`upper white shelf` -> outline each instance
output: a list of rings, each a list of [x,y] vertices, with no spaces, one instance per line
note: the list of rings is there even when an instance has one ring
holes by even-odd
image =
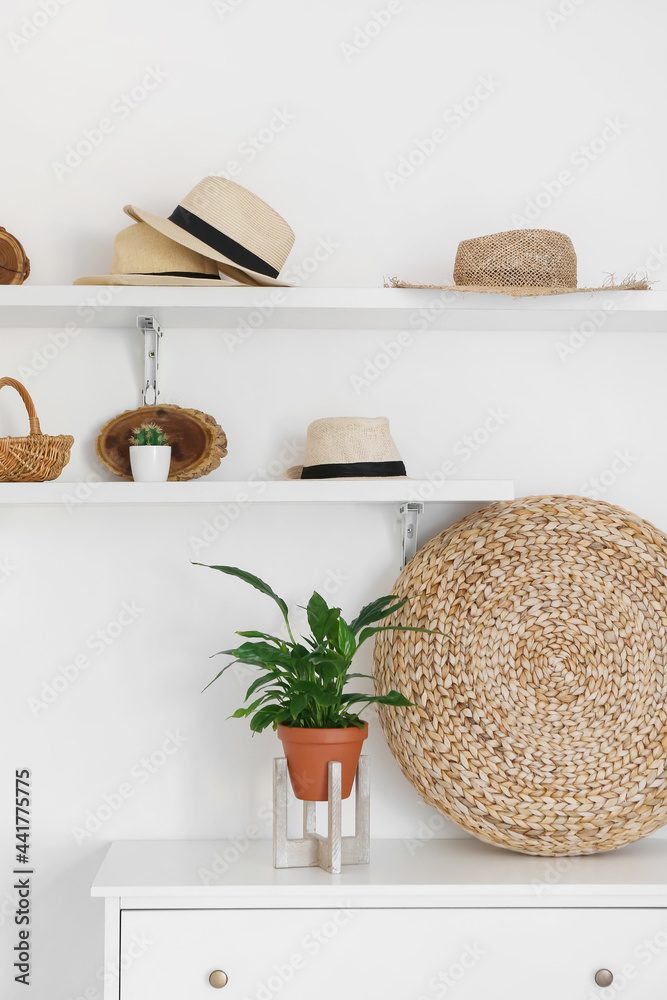
[[[652,291],[582,293],[517,299],[502,295],[417,289],[366,288],[228,288],[85,286],[23,286],[0,286],[0,328],[41,328],[64,327],[71,323],[83,328],[135,328],[138,313],[154,314],[164,328],[235,328],[242,322],[254,327],[305,330],[349,329],[358,330],[428,330],[560,331],[578,327],[589,320],[596,330],[638,332],[667,332],[667,292]]]
[[[206,504],[235,503],[242,506],[255,503],[400,504],[409,501],[421,501],[426,503],[471,502],[492,502],[514,498],[513,480],[451,480],[441,484],[417,480],[379,480],[369,481],[259,481],[243,482],[205,481],[162,483],[109,482],[95,483],[81,483],[59,480],[43,483],[0,483],[0,505],[53,505],[79,503],[86,505],[171,504]]]
[[[164,899],[177,900],[182,907],[323,907],[342,904],[361,907],[542,906],[664,906],[667,902],[667,845],[664,840],[645,840],[618,850],[588,857],[558,858],[530,857],[489,846],[471,838],[421,841],[374,840],[371,844],[371,864],[344,867],[341,875],[332,876],[317,868],[273,869],[270,841],[245,842],[240,851],[233,841],[133,841],[112,843],[92,886],[93,897],[120,897],[122,908],[164,905]]]

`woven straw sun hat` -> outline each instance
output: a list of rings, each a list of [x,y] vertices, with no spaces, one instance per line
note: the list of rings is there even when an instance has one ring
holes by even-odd
[[[459,242],[454,268],[454,285],[436,285],[414,284],[391,278],[388,287],[409,288],[423,288],[508,294],[516,297],[561,294],[607,290],[648,290],[650,286],[647,280],[630,275],[620,283],[614,283],[612,279],[597,287],[577,287],[577,257],[571,239],[563,233],[543,229],[527,230],[501,232]]]
[[[177,243],[216,262],[224,273],[243,284],[285,286],[285,282],[279,281],[279,274],[294,243],[294,233],[285,220],[261,199],[235,182],[216,176],[208,176],[198,183],[195,187],[176,207],[167,219],[130,205],[123,210],[136,221],[143,222]]]
[[[303,465],[291,467],[284,473],[284,478],[292,480],[407,478],[405,467],[390,432],[389,423],[387,417],[328,417],[315,420],[307,427],[306,452]]]
[[[75,280],[74,285],[158,285],[218,287],[238,285],[226,277],[222,280],[214,262],[198,253],[183,246],[164,236],[144,223],[136,223],[124,229],[115,236],[114,247],[115,251],[109,274],[83,277]]]

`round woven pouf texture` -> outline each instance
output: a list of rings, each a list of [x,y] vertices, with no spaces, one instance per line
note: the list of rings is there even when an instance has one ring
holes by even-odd
[[[640,518],[608,503],[572,496],[537,496],[496,504],[471,514],[426,544],[403,570],[392,591],[409,602],[385,624],[403,624],[444,631],[449,637],[412,632],[385,632],[377,635],[373,667],[379,693],[395,687],[415,704],[409,708],[379,707],[379,718],[390,748],[404,773],[427,803],[485,842],[524,853],[547,856],[573,856],[611,850],[640,839],[667,822],[667,535]]]

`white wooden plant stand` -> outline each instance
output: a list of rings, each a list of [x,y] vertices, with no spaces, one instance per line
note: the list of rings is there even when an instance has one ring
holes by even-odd
[[[368,864],[370,859],[370,757],[362,755],[359,760],[355,781],[355,835],[342,837],[341,763],[332,761],[328,765],[328,835],[324,837],[316,832],[316,802],[303,802],[303,837],[296,839],[288,839],[288,793],[290,784],[286,758],[275,758],[273,783],[274,803],[274,831],[273,835],[274,867],[281,868],[318,866],[331,874],[341,874],[341,865]]]

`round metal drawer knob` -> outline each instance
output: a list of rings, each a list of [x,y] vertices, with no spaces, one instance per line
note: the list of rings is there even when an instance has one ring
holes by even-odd
[[[597,985],[601,987],[607,987],[611,985],[613,981],[613,974],[607,969],[601,969],[596,972],[594,979]]]
[[[227,985],[228,977],[224,971],[220,970],[214,970],[209,977],[209,982],[211,986],[217,989],[221,988]]]

